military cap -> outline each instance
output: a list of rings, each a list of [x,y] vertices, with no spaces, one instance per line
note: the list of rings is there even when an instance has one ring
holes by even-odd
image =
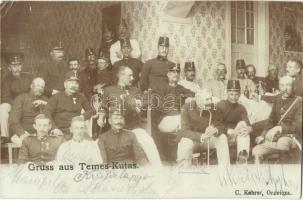
[[[79,78],[78,78],[75,76],[67,73],[65,77],[65,81],[75,81],[79,82]]]
[[[126,47],[131,47],[131,44],[129,38],[122,38],[124,39],[120,39],[120,42],[121,48]]]
[[[14,65],[22,64],[23,58],[21,54],[14,54],[10,56],[9,57],[9,64]]]
[[[61,40],[60,42],[54,42],[52,45],[52,50],[63,51],[64,50],[62,44]]]
[[[176,72],[180,73],[180,64],[178,63],[173,65],[172,64],[169,68],[169,71],[172,72]]]
[[[196,71],[196,70],[194,62],[185,62],[184,71]]]
[[[236,67],[237,71],[239,69],[245,69],[246,67],[246,65],[244,59],[239,59],[237,60],[236,61]]]
[[[164,36],[165,37],[160,36],[162,37],[159,37],[158,44],[160,46],[164,46],[169,47],[169,38]]]
[[[95,50],[92,48],[87,48],[85,51],[85,55],[86,57],[90,55],[95,55]]]
[[[228,80],[227,85],[227,90],[230,91],[240,91],[241,89],[239,80]]]
[[[109,113],[110,117],[112,115],[119,115],[124,116],[125,114],[124,110],[123,109],[121,104],[117,104],[119,105],[109,107]]]

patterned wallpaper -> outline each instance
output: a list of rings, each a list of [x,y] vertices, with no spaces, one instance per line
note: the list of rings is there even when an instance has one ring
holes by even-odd
[[[187,60],[194,60],[198,69],[197,78],[200,83],[208,79],[212,78],[213,72],[212,68],[215,66],[216,62],[225,62],[225,31],[226,22],[225,15],[225,2],[196,2],[191,10],[192,24],[168,22],[162,22],[159,16],[166,3],[164,2],[154,1],[156,2],[128,2],[122,3],[122,14],[126,19],[132,31],[131,36],[137,39],[141,48],[143,60],[151,59],[157,55],[157,43],[159,35],[163,35],[164,34],[170,37],[170,47],[169,58],[173,61],[183,64]],[[161,26],[162,32],[160,32],[159,26]]]
[[[61,41],[65,49],[67,59],[68,57],[75,56],[83,60],[84,56],[85,48],[89,47],[96,48],[100,47],[102,39],[102,8],[115,4],[115,2],[31,2],[31,11],[23,30],[21,30],[17,33],[13,34],[6,34],[10,36],[13,41],[17,39],[22,40],[27,46],[26,52],[27,54],[27,62],[35,68],[38,67],[42,60],[49,56],[50,47],[53,42]],[[20,44],[14,45],[12,41],[9,45],[13,45],[17,46]],[[24,8],[29,10],[29,7]]]
[[[280,67],[280,74],[283,74],[285,70],[285,66],[289,58],[300,58],[303,62],[303,53],[291,52],[285,52],[284,49],[284,8],[285,6],[294,8],[298,14],[299,17],[297,23],[297,27],[301,34],[301,38],[303,43],[303,25],[302,21],[303,13],[303,3],[292,3],[274,2],[270,2],[269,7],[269,38],[270,42],[269,47],[270,57],[270,61]]]

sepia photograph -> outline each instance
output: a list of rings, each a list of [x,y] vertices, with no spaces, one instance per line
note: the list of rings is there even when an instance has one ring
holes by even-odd
[[[167,1],[0,1],[1,16],[0,117],[1,149],[0,154],[0,199],[21,198],[57,198],[61,199],[134,198],[211,198],[300,199],[302,195],[302,152],[303,40],[303,1]]]

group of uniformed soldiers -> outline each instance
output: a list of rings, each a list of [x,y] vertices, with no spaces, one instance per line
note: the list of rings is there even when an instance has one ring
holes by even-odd
[[[158,41],[158,56],[143,63],[140,59],[141,53],[137,40],[129,38],[129,31],[123,19],[118,29],[119,41],[113,41],[111,30],[105,28],[103,43],[97,54],[91,47],[85,51],[85,65],[81,66],[78,58],[69,59],[66,66],[62,44],[55,45],[50,52],[51,59],[40,68],[36,76],[22,71],[22,58],[18,55],[14,55],[10,58],[7,76],[2,77],[1,100],[1,139],[8,138],[13,142],[22,144],[19,154],[19,162],[48,162],[54,160],[71,163],[84,162],[136,162],[144,165],[148,163],[154,166],[161,166],[161,161],[174,161],[190,166],[194,151],[216,149],[218,164],[229,164],[232,156],[238,163],[246,163],[251,154],[258,162],[267,154],[289,151],[296,147],[300,148],[302,129],[302,99],[297,96],[302,96],[302,63],[295,59],[289,60],[286,68],[287,74],[278,80],[277,69],[273,64],[269,68],[269,75],[265,78],[256,77],[256,68],[252,65],[246,65],[244,60],[236,60],[237,79],[226,80],[227,69],[224,63],[218,63],[215,69],[216,77],[201,86],[195,82],[196,76],[196,67],[194,62],[185,62],[183,69],[185,78],[180,81],[181,65],[168,60],[169,44],[169,37],[160,37]],[[264,121],[259,129],[254,129],[255,125],[250,122],[246,108],[238,102],[241,94],[250,99],[264,99],[273,104],[273,109],[268,119]],[[236,149],[236,153],[230,155],[231,149]],[[271,93],[277,96],[269,96],[265,93]]]

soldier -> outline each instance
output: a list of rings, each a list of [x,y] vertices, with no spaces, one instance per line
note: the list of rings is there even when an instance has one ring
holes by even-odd
[[[302,75],[303,77],[302,70],[302,63],[300,60],[296,59],[290,59],[287,64],[286,69],[286,75],[292,77],[294,80],[294,91],[295,95],[303,97],[303,84]]]
[[[71,119],[70,126],[70,131],[72,135],[71,140],[64,142],[59,148],[57,152],[56,158],[56,162],[60,164],[70,164],[75,166],[80,163],[91,164],[98,164],[103,163],[102,157],[101,157],[99,148],[95,141],[88,138],[87,131],[83,117],[79,116],[76,116]]]
[[[252,80],[255,84],[255,85],[259,84],[260,80],[262,83],[264,80],[264,78],[256,76],[256,69],[254,65],[250,64],[246,66],[246,75],[248,79]],[[263,82],[262,84],[264,84]]]
[[[80,67],[81,67],[80,64],[79,60],[76,58],[72,58],[68,60],[69,71],[65,74],[65,77],[70,76],[72,76],[79,77]]]
[[[139,79],[143,64],[140,59],[132,58],[130,56],[131,50],[132,52],[130,40],[127,38],[120,40],[122,55],[123,55],[123,59],[115,63],[114,64],[113,71],[115,72],[119,66],[123,66],[122,65],[130,67],[132,69],[133,73],[134,80],[133,81],[133,86],[134,86],[138,87],[138,83]]]
[[[82,89],[83,92],[87,99],[90,99],[93,94],[93,88],[97,83],[97,72],[96,57],[95,50],[91,48],[87,48],[85,52],[86,62],[85,68],[79,73],[79,77]]]
[[[216,149],[217,155],[218,164],[229,164],[230,160],[229,156],[229,152],[227,138],[223,131],[224,129],[222,122],[222,116],[218,116],[212,105],[212,98],[211,93],[205,89],[201,89],[196,92],[195,96],[195,100],[191,102],[185,103],[181,112],[181,126],[182,128],[178,134],[181,139],[182,140],[178,143],[177,160],[178,163],[183,163],[185,167],[191,165],[192,155],[196,150],[201,149],[206,149],[208,141],[210,149]]]
[[[119,40],[112,45],[110,49],[110,59],[112,64],[116,63],[117,62],[123,58],[123,55],[121,51],[121,45],[120,40],[124,39],[129,38],[129,31],[127,27],[126,23],[124,19],[122,19],[118,29]],[[130,57],[138,59],[140,59],[141,54],[140,47],[136,39],[130,39],[131,49]]]
[[[175,136],[176,132],[180,128],[181,122],[181,108],[185,102],[190,100],[190,98],[194,96],[194,93],[191,91],[178,84],[180,76],[180,64],[175,65],[170,67],[167,74],[168,80],[168,84],[162,85],[156,88],[157,94],[160,98],[160,104],[158,110],[155,110],[152,117],[152,125],[153,129],[152,133],[157,145],[159,151],[162,158],[171,161],[171,160],[175,161],[174,155],[176,157],[174,150],[175,146],[172,145],[171,148],[165,149],[167,145],[164,134],[169,134]]]
[[[135,163],[140,165],[144,165],[148,163],[146,156],[143,150],[139,144],[134,133],[130,131],[123,129],[125,124],[125,119],[123,114],[123,110],[116,107],[112,107],[114,108],[110,109],[109,122],[111,126],[110,130],[100,136],[98,143],[100,150],[104,163],[111,164],[115,162],[124,163]]]
[[[13,54],[13,55],[9,57],[9,67],[8,65],[9,74],[2,79],[1,92],[0,116],[1,136],[1,137],[8,138],[9,136],[8,121],[9,117],[9,113],[11,109],[11,106],[15,98],[20,94],[28,92],[30,90],[30,86],[32,79],[32,78],[28,72],[24,72],[23,70],[23,66],[22,57],[20,54]]]
[[[43,78],[44,79],[46,83],[45,90],[46,95],[49,96],[53,95],[59,92],[64,90],[63,84],[64,80],[64,76],[69,69],[66,65],[66,63],[64,55],[64,50],[60,41],[59,44],[54,44],[53,47],[50,52],[51,59],[50,59],[42,66],[38,69],[38,76]]]
[[[90,103],[83,95],[78,93],[79,87],[79,79],[75,77],[67,77],[64,83],[65,91],[59,93],[51,97],[45,109],[45,114],[51,119],[53,127],[52,128],[52,132],[57,135],[64,134],[65,139],[70,139],[71,135],[69,131],[70,122],[73,117],[81,115],[85,120],[90,119],[93,113],[91,108]],[[82,114],[80,113],[83,108],[86,111]]]
[[[35,130],[33,126],[34,122],[34,119],[37,115],[42,113],[47,103],[48,99],[44,94],[45,81],[41,78],[35,78],[32,82],[30,88],[30,92],[18,95],[14,101],[10,115],[9,119],[10,129],[11,134],[17,135],[11,139],[13,142],[21,144],[23,139],[31,134],[34,134]],[[15,142],[14,139],[18,139]],[[19,138],[21,141],[18,141]]]
[[[301,141],[302,135],[302,101],[301,97],[296,96],[294,90],[294,80],[288,76],[283,76],[279,81],[279,86],[281,93],[277,95],[274,103],[272,111],[267,121],[263,131],[261,135],[256,138],[256,143],[258,145],[254,147],[252,153],[255,157],[255,161],[258,163],[264,156],[278,152],[289,152],[293,147],[294,137]]]
[[[273,63],[269,64],[268,70],[268,74],[265,79],[265,83],[266,87],[265,86],[265,91],[270,93],[274,93],[279,90],[279,86],[278,71],[277,67],[273,64],[271,64]]]
[[[192,90],[190,91],[195,92],[199,90],[200,88],[198,84],[194,82],[196,77],[196,72],[195,63],[193,62],[185,62],[184,69],[185,79],[181,80],[180,80],[178,84],[182,86],[187,89]]]
[[[22,164],[23,163],[32,162],[40,164],[46,163],[54,160],[58,149],[60,145],[64,142],[64,138],[61,136],[53,136],[49,134],[51,128],[51,124],[50,119],[43,114],[40,114],[35,117],[33,126],[36,131],[36,135],[31,135],[25,138],[19,151],[18,159],[18,163]]]
[[[142,108],[144,107],[143,102],[143,97],[141,91],[137,88],[132,86],[133,74],[132,70],[128,67],[124,66],[119,66],[117,73],[118,80],[117,85],[110,86],[105,88],[104,97],[105,95],[106,103],[107,107],[117,107],[121,105],[124,112],[125,123],[124,126],[127,129],[132,131],[135,135],[139,143],[142,147],[151,165],[156,166],[160,166],[161,164],[159,154],[157,150],[156,146],[153,140],[149,134],[145,129],[145,124],[144,124]]]
[[[250,143],[250,133],[252,132],[252,128],[249,121],[246,110],[244,106],[238,103],[239,98],[241,89],[239,80],[228,80],[227,87],[227,100],[222,100],[217,104],[217,108],[219,115],[223,117],[223,124],[225,128],[224,133],[226,133],[229,141],[229,145],[236,144],[237,148],[237,159],[239,163],[246,162],[249,155]]]
[[[102,51],[105,57],[110,58],[110,49],[111,47],[115,42],[113,38],[113,34],[111,30],[109,29],[107,25],[105,25],[103,29],[102,40],[102,44],[99,51]],[[113,63],[110,62],[110,60],[108,60],[110,67]]]
[[[218,103],[221,100],[226,99],[227,94],[226,93],[227,83],[226,76],[227,72],[226,65],[223,63],[219,63],[216,65],[215,72],[215,77],[207,83],[206,88],[210,90],[213,96],[213,99],[214,103]]]
[[[109,64],[110,66],[109,59],[109,58],[105,56],[106,55],[101,52],[100,51],[99,56],[97,59],[97,83],[100,84],[106,84],[104,85],[109,86],[113,84],[114,84],[113,78],[113,74],[109,69]]]
[[[245,62],[243,59],[239,59],[241,60],[237,60],[236,63],[237,79],[239,80],[241,88],[241,94],[247,95],[244,93],[248,92],[248,94],[247,98],[251,98],[256,89],[256,87],[253,81],[247,78],[245,78],[246,67]]]
[[[140,81],[141,90],[146,91],[150,88],[153,90],[167,84],[168,82],[167,78],[167,74],[169,67],[173,67],[174,63],[168,60],[167,57],[169,49],[169,38],[167,37],[160,37],[158,41],[158,57],[147,61],[144,65],[142,71]]]

